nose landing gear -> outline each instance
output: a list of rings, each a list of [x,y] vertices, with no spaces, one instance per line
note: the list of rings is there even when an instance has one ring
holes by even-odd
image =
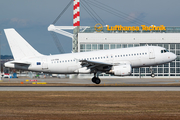
[[[153,71],[152,66],[149,68],[151,72],[151,77],[154,78],[155,76],[154,72]]]

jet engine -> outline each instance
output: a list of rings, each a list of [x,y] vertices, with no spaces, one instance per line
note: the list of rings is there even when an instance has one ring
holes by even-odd
[[[82,68],[75,70],[74,72],[81,74],[88,74],[92,71],[86,67],[82,67]]]
[[[130,64],[125,64],[123,65],[113,66],[111,70],[110,69],[110,73],[114,74],[116,76],[127,76],[131,74],[132,68]]]

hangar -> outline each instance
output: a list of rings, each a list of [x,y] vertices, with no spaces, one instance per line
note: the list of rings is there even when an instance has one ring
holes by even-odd
[[[97,31],[94,27],[87,27],[83,30],[78,33],[77,44],[78,42],[78,52],[92,51],[97,50],[104,50],[109,49],[124,48],[128,47],[145,46],[145,45],[152,46],[161,46],[174,53],[177,55],[177,59],[173,62],[162,65],[157,66],[153,66],[153,70],[156,76],[161,78],[164,77],[168,78],[173,77],[179,77],[180,75],[180,27],[165,27],[165,29],[161,30],[143,30],[143,27],[140,26],[138,31],[128,30],[108,30],[108,26],[105,26],[101,31]],[[131,77],[140,77],[138,76],[145,77],[150,77],[150,72],[149,68],[133,68],[133,73]],[[103,75],[106,76],[108,75]]]
[[[73,26],[58,26],[50,25],[48,29],[49,31],[53,31],[72,38],[72,51],[75,52],[82,52],[112,49],[123,48],[141,46],[146,46],[144,45],[153,46],[161,46],[174,53],[177,55],[177,59],[173,62],[162,65],[157,66],[153,66],[152,68],[157,78],[172,78],[179,77],[180,75],[180,27],[174,27],[162,25],[157,26],[155,25],[148,26],[144,25],[136,26],[130,26],[116,25],[112,26],[108,25],[103,26],[99,23],[98,23],[94,26],[80,26],[80,1],[78,0],[74,0],[74,3]],[[136,78],[137,77],[142,77],[146,78],[150,77],[150,68],[134,68],[130,77]],[[73,29],[73,34],[63,31],[65,29]],[[102,74],[102,76],[108,77],[110,75]]]

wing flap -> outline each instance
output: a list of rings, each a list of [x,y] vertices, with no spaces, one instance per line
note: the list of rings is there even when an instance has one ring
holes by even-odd
[[[80,60],[82,67],[88,67],[86,68],[91,69],[92,72],[95,68],[97,70],[104,71],[109,70],[113,65],[109,63],[100,62],[94,61],[84,60]]]

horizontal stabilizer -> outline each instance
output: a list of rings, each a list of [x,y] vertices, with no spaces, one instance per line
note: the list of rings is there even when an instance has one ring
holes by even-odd
[[[23,64],[30,65],[31,63],[30,62],[22,61],[10,61],[10,63],[17,64]]]

